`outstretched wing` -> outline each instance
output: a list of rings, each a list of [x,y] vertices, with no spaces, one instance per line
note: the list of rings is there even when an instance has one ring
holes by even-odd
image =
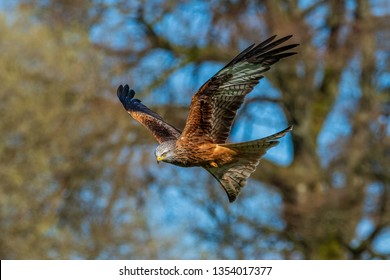
[[[274,41],[276,35],[255,46],[254,44],[243,51],[202,86],[193,97],[191,103],[190,110],[184,130],[177,144],[187,146],[187,148],[209,142],[219,144],[225,143],[230,131],[237,110],[243,102],[246,95],[258,84],[260,79],[263,78],[263,73],[270,69],[270,66],[283,58],[296,54],[295,52],[284,52],[297,46],[299,44],[292,44],[281,47],[275,48],[293,36],[290,35]]]
[[[181,131],[164,121],[161,116],[151,110],[141,103],[142,102],[138,99],[133,98],[135,94],[134,90],[130,90],[128,85],[124,86],[120,85],[117,91],[117,95],[119,99],[122,103],[124,107],[130,115],[148,129],[159,143],[165,142],[171,140],[177,140],[181,134]]]

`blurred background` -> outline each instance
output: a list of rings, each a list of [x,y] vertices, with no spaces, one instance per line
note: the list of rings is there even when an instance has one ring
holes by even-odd
[[[2,0],[0,7],[0,259],[390,259],[390,0],[279,0],[209,1],[189,0],[173,1],[151,0]],[[231,204],[217,182],[203,170],[156,163],[154,153],[156,143],[150,134],[126,113],[115,95],[118,84],[129,83],[143,102],[179,128],[183,127],[192,95],[209,78],[247,46],[264,40],[273,34],[294,35],[290,43],[300,43],[298,54],[277,63],[249,96],[239,112],[232,132],[231,141],[246,141],[266,136],[293,124],[295,130],[267,154],[235,203]]]

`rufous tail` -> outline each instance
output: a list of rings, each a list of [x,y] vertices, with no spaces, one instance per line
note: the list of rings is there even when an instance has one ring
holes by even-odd
[[[214,167],[203,167],[216,178],[227,193],[230,202],[234,202],[244,185],[245,186],[247,178],[254,172],[260,160],[267,150],[275,146],[279,143],[278,139],[282,137],[287,133],[292,130],[292,126],[289,127],[273,135],[260,139],[247,142],[228,144],[222,144],[221,146],[231,149],[237,152],[237,154],[232,162],[222,166]]]

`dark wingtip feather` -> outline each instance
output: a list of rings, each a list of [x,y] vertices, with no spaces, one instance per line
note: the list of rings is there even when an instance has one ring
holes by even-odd
[[[135,95],[135,93],[133,89],[130,89],[128,85],[127,84],[124,86],[120,85],[117,90],[117,95],[119,99],[125,108],[127,110],[131,100],[132,100]]]
[[[274,35],[257,45],[253,44],[247,48],[238,55],[223,68],[224,69],[242,61],[246,60],[252,63],[266,63],[267,65],[271,65],[275,63],[279,60],[286,57],[291,56],[296,54],[296,52],[289,52],[283,53],[286,51],[299,46],[299,44],[291,44],[280,47],[277,47],[290,39],[294,35],[288,35],[276,40],[274,39],[278,36]]]
[[[267,45],[273,41],[277,36],[275,33],[274,35],[265,40],[256,46],[256,47],[261,48]]]
[[[120,100],[121,98],[123,89],[123,85],[120,85],[117,90],[117,95]]]

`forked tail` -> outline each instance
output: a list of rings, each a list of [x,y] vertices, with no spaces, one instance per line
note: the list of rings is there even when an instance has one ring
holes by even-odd
[[[260,160],[267,150],[279,143],[278,139],[282,137],[287,133],[292,130],[292,126],[290,126],[284,130],[270,136],[260,139],[247,142],[228,144],[223,144],[222,146],[233,150],[237,152],[235,160],[230,163],[223,166],[215,167],[205,167],[205,169],[213,175],[220,183],[226,192],[230,202],[234,201],[246,183],[247,178],[254,172]]]

